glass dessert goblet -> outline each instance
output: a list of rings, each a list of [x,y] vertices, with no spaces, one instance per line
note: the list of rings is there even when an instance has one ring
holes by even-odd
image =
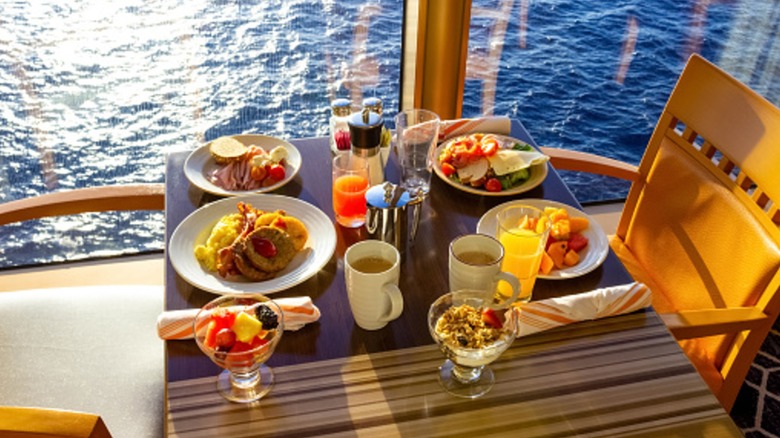
[[[233,402],[248,403],[258,400],[269,392],[274,382],[273,370],[264,364],[271,356],[282,335],[284,328],[284,319],[282,310],[274,301],[260,294],[222,296],[208,303],[198,312],[193,323],[195,339],[199,348],[217,364],[224,369],[217,378],[217,388],[222,396]]]
[[[431,335],[447,358],[439,370],[439,381],[446,391],[455,396],[467,398],[475,398],[485,394],[491,389],[495,382],[494,374],[488,365],[497,359],[511,344],[515,338],[516,319],[513,312],[500,309],[491,308],[493,297],[488,291],[460,290],[441,295],[431,306],[428,315],[428,324]]]

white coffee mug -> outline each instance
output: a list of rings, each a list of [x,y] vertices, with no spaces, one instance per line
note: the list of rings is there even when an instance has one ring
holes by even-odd
[[[449,285],[451,291],[466,289],[477,290],[485,290],[494,295],[499,281],[506,281],[511,286],[512,296],[500,303],[496,304],[497,307],[505,306],[515,301],[520,291],[520,282],[514,275],[500,270],[504,255],[504,249],[500,242],[491,236],[480,234],[470,234],[458,237],[451,242],[449,252]]]
[[[400,274],[400,253],[393,245],[379,240],[367,240],[355,244],[348,248],[345,255],[345,274],[347,291],[350,305],[355,321],[359,327],[368,330],[377,330],[382,328],[389,322],[399,317],[403,309],[403,297],[398,286]]]

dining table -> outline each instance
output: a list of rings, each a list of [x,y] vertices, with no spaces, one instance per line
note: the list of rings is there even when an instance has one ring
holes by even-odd
[[[165,435],[186,437],[307,436],[652,436],[743,436],[696,371],[652,307],[622,315],[576,323],[517,338],[503,355],[492,364],[496,385],[484,396],[474,399],[455,398],[444,391],[437,380],[438,368],[445,358],[428,332],[427,313],[435,299],[448,291],[448,246],[455,237],[476,232],[478,221],[491,208],[516,199],[544,199],[582,208],[550,163],[543,183],[529,190],[505,196],[488,196],[464,192],[434,176],[422,206],[417,234],[407,245],[402,258],[399,285],[405,301],[402,314],[379,330],[368,331],[356,326],[350,309],[344,275],[344,253],[350,245],[368,238],[365,228],[346,228],[336,223],[332,206],[331,151],[326,136],[289,140],[301,154],[301,167],[292,180],[272,193],[302,200],[321,210],[331,220],[337,239],[334,254],[316,274],[288,289],[268,294],[270,298],[309,296],[322,313],[319,320],[294,331],[285,331],[268,364],[274,370],[275,382],[270,394],[251,404],[232,403],[222,398],[216,388],[216,376],[221,370],[191,340],[166,340],[166,372]],[[185,217],[219,198],[191,184],[182,170],[191,150],[168,153],[166,163],[166,242]],[[609,250],[602,264],[584,275],[563,279],[538,279],[533,290],[533,301],[580,293],[634,281],[613,252]],[[165,310],[199,308],[219,295],[194,287],[176,272],[166,249]],[[512,120],[510,136],[537,146],[520,120]],[[399,167],[395,154],[390,152],[385,171],[386,180],[398,183]]]

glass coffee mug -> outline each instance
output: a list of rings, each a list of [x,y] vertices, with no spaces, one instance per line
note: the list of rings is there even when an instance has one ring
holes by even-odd
[[[497,291],[500,283],[504,290],[512,291],[505,296],[501,295],[501,301],[492,307],[506,307],[517,299],[521,288],[519,280],[513,275],[501,270],[502,263],[504,258],[504,249],[500,242],[491,236],[480,234],[470,234],[458,237],[451,242],[449,250],[449,286],[451,291],[464,290],[486,290],[498,297]]]

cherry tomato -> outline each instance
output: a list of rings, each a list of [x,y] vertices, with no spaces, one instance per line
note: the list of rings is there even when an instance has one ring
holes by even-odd
[[[486,181],[484,185],[486,190],[492,192],[499,192],[502,190],[502,186],[500,181],[496,178],[491,178]]]
[[[455,167],[450,164],[445,162],[446,163],[442,163],[441,167],[442,171],[443,174],[448,177],[455,173],[456,171]]]
[[[286,173],[284,167],[278,164],[273,164],[275,165],[271,165],[268,171],[270,177],[278,181],[280,181],[284,179]]]

